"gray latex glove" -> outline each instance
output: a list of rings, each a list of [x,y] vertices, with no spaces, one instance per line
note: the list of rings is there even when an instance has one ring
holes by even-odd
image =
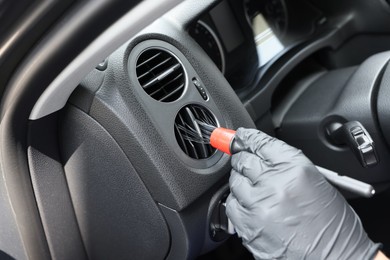
[[[301,151],[263,133],[257,130],[240,128],[236,133],[237,140],[242,142],[244,150],[232,156],[232,170],[230,180],[231,193],[227,200],[227,215],[233,224],[239,237],[256,259],[355,259],[372,259],[379,249],[380,244],[374,244],[368,237],[363,228],[359,218],[340,193],[324,179],[312,163]]]

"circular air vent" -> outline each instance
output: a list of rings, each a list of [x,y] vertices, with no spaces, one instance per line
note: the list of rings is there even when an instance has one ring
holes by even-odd
[[[143,89],[153,98],[162,102],[171,102],[177,100],[183,93],[185,86],[185,76],[183,67],[176,57],[175,57],[170,53],[161,49],[155,48],[149,49],[142,52],[137,61],[136,66],[136,72],[138,80]]]
[[[175,122],[175,134],[177,141],[183,152],[192,158],[197,159],[205,159],[210,157],[214,154],[216,150],[209,144],[208,140],[202,137],[202,123],[205,123],[209,125],[215,127],[219,127],[216,119],[212,113],[204,107],[197,105],[188,105],[180,110],[176,117]]]

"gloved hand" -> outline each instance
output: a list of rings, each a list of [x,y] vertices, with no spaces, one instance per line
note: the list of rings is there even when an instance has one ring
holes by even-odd
[[[340,193],[324,179],[312,163],[301,151],[263,133],[257,130],[240,128],[236,133],[235,138],[242,142],[244,150],[232,156],[232,173],[229,181],[231,192],[227,200],[227,215],[233,224],[239,237],[256,259],[362,259],[373,259],[380,246],[369,239],[363,228],[359,218]]]

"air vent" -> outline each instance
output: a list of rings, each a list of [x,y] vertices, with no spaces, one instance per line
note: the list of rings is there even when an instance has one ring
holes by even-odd
[[[175,135],[178,143],[181,148],[185,154],[192,158],[197,159],[205,159],[210,157],[214,154],[216,150],[207,143],[200,143],[196,141],[192,141],[192,137],[188,135],[186,129],[192,132],[197,133],[201,136],[199,126],[197,121],[201,121],[217,127],[217,121],[211,112],[205,108],[201,106],[197,105],[188,105],[180,110],[175,120]]]
[[[160,49],[154,48],[152,49],[148,49],[141,53],[137,61],[136,68],[136,72],[138,80],[143,89],[153,98],[162,102],[171,102],[177,100],[183,93],[185,85],[185,77],[182,65],[171,53]]]

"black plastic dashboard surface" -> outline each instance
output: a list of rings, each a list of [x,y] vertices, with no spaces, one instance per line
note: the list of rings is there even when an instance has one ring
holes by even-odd
[[[230,170],[229,157],[218,153],[206,160],[194,160],[185,155],[178,145],[174,137],[173,125],[177,112],[187,104],[200,104],[209,109],[218,119],[221,125],[232,128],[236,128],[240,126],[249,127],[254,127],[253,123],[244,107],[232,89],[218,69],[210,60],[188,34],[184,34],[167,20],[162,19],[144,31],[135,39],[109,57],[103,83],[95,95],[92,90],[89,95],[94,95],[93,102],[88,109],[83,102],[91,103],[87,93],[85,100],[76,97],[72,102],[78,107],[82,107],[110,133],[130,160],[156,201],[174,209],[179,210],[187,206],[207,190],[224,178]],[[180,60],[184,66],[187,74],[187,85],[183,96],[176,101],[169,103],[161,103],[149,97],[140,86],[136,78],[134,61],[141,50],[149,46],[159,46],[173,52]],[[190,80],[194,77],[198,78],[208,93],[209,99],[205,102]],[[94,88],[94,86],[84,86],[84,88]]]
[[[143,198],[151,206],[141,209],[146,215],[152,214],[159,227],[154,227],[159,238],[166,240],[172,239],[173,233],[169,221],[177,217],[177,226],[184,220],[192,223],[190,236],[197,241],[207,235],[207,207],[213,194],[226,184],[230,167],[228,156],[217,153],[209,159],[195,160],[185,155],[175,140],[173,125],[178,111],[189,104],[202,105],[215,115],[220,125],[235,129],[239,127],[255,127],[252,120],[261,121],[270,110],[272,97],[279,84],[289,73],[306,59],[323,50],[333,52],[343,45],[353,34],[377,25],[373,20],[367,26],[364,19],[349,19],[363,10],[368,5],[382,15],[382,21],[389,19],[377,8],[378,3],[370,4],[360,0],[347,19],[337,20],[338,12],[347,14],[349,9],[341,8],[337,13],[332,3],[314,0],[306,11],[315,10],[308,26],[297,44],[292,44],[283,53],[260,70],[257,66],[252,32],[248,26],[242,1],[225,1],[231,7],[231,19],[235,18],[244,40],[223,51],[230,51],[226,78],[236,84],[230,84],[200,47],[188,33],[188,29],[199,19],[203,19],[221,1],[187,1],[146,29],[110,56],[106,71],[92,71],[74,93],[63,115],[62,133],[65,140],[73,140],[69,145],[62,141],[63,158],[70,183],[70,190],[76,200],[76,216],[83,221],[88,217],[81,205],[93,200],[94,193],[105,206],[126,214],[138,208],[134,201],[122,209],[122,202],[132,198]],[[158,102],[147,95],[137,81],[135,62],[143,50],[152,47],[161,48],[173,54],[183,65],[186,76],[185,90],[178,100],[167,103]],[[88,209],[96,214],[93,224],[99,227],[99,221],[110,222],[110,216],[105,213],[100,216],[98,211],[107,209],[96,203]],[[99,178],[96,183],[84,168],[85,175],[77,175],[78,167],[94,168]],[[204,100],[191,82],[195,78],[199,80],[209,98]],[[74,154],[78,150],[86,161],[78,164]],[[90,192],[77,199],[77,194],[83,192],[83,181]],[[81,229],[82,236],[89,235],[88,224],[84,224]],[[192,256],[200,253],[202,245],[191,248]],[[115,226],[114,230],[126,240],[130,237]],[[246,106],[246,110],[230,85],[236,88]],[[169,255],[167,244],[163,243],[161,255]],[[326,23],[315,24],[316,18],[325,18]],[[354,1],[344,0],[342,6],[346,7]],[[124,225],[125,221],[119,217],[117,222]],[[179,241],[194,246],[188,240]],[[135,216],[140,219],[145,216],[141,214]],[[148,234],[144,234],[143,239],[148,240]],[[310,1],[300,0],[301,5]],[[168,221],[168,214],[175,215]],[[124,190],[123,195],[116,187]],[[86,154],[94,154],[90,159]],[[127,232],[135,231],[128,227]],[[386,31],[374,31],[379,34]],[[146,225],[154,223],[145,221]],[[216,34],[223,33],[221,29]]]
[[[136,173],[148,192],[137,192],[138,196],[145,197],[149,194],[164,216],[171,236],[169,256],[175,255],[181,258],[193,258],[203,250],[209,250],[218,244],[211,240],[208,221],[210,200],[217,191],[227,183],[231,166],[229,156],[218,152],[206,159],[193,159],[186,155],[177,143],[174,132],[175,118],[180,109],[188,105],[199,105],[209,110],[216,118],[220,125],[235,129],[239,127],[254,127],[254,124],[241,102],[222,74],[211,60],[186,32],[188,28],[178,28],[172,20],[172,13],[145,29],[137,36],[108,57],[106,71],[92,71],[74,92],[64,113],[61,120],[67,120],[63,127],[64,140],[73,140],[71,146],[63,142],[65,159],[71,163],[65,166],[66,176],[72,176],[70,188],[74,198],[82,192],[77,183],[92,185],[91,194],[104,194],[104,201],[117,198],[124,201],[130,198],[120,198],[128,195],[119,193],[116,187],[122,173],[115,179],[107,178],[107,186],[101,186],[90,179],[77,174],[77,168],[95,167],[99,181],[104,179],[103,169],[107,169],[106,174],[111,175],[108,165],[115,165],[119,159],[121,164],[131,164],[134,169],[127,172]],[[154,99],[143,89],[139,82],[136,68],[138,59],[143,52],[152,49],[162,50],[178,60],[185,74],[185,85],[183,93],[178,99],[170,102],[162,102]],[[83,130],[91,133],[92,137],[102,130],[109,135],[110,142],[99,145],[99,141],[90,142],[89,148],[84,146],[82,140]],[[112,147],[117,145],[123,156],[106,156],[107,162],[102,161],[104,152],[110,153],[106,146]],[[83,156],[83,149],[94,149],[104,149],[103,154],[96,151],[96,156]],[[192,79],[197,79],[206,92],[208,98],[204,99],[194,84]],[[163,237],[165,232],[165,223],[156,221],[161,227],[156,232]],[[90,207],[91,213],[105,207],[94,202]],[[85,219],[81,206],[76,210],[77,218]],[[117,211],[122,209],[113,201],[107,204]],[[87,204],[88,197],[81,196],[78,203]],[[143,218],[149,219],[149,214],[160,215],[143,210]],[[103,225],[110,225],[108,219],[103,214]],[[87,118],[82,120],[72,119],[76,114]],[[89,234],[84,224],[81,234]],[[140,242],[152,241],[145,236]],[[158,79],[164,79],[163,75],[155,75]],[[131,209],[134,204],[130,203],[126,208]],[[137,222],[130,216],[131,223]],[[102,220],[94,219],[95,224]],[[84,159],[77,159],[77,155]],[[86,122],[91,122],[87,127]]]

